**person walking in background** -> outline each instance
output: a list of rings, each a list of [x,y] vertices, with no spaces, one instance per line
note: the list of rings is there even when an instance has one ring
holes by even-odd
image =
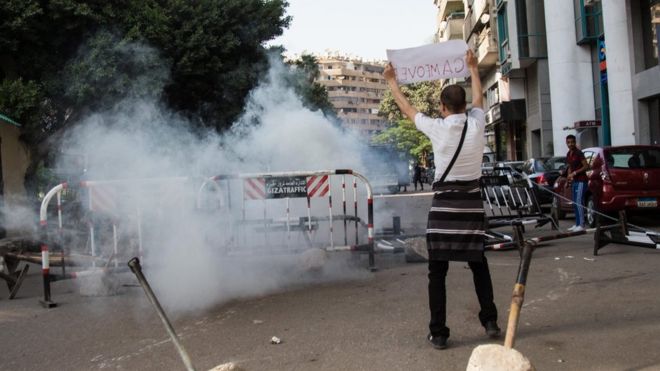
[[[566,144],[569,150],[566,156],[568,168],[567,179],[567,184],[571,184],[572,190],[572,199],[574,207],[575,219],[575,225],[567,229],[570,231],[584,231],[584,211],[583,206],[584,202],[583,198],[587,187],[588,179],[586,175],[586,170],[588,170],[588,164],[582,151],[576,146],[576,138],[573,134],[566,137]]]
[[[417,183],[419,182],[422,192],[424,189],[422,179],[422,173],[423,169],[420,165],[419,163],[416,163],[413,170],[413,176],[414,188],[416,192],[417,190]]]
[[[416,128],[428,136],[432,144],[436,169],[433,186],[434,196],[428,216],[427,233],[427,244],[429,259],[428,288],[430,315],[428,340],[435,349],[446,349],[450,331],[446,323],[446,286],[445,281],[450,261],[467,261],[472,272],[475,288],[480,305],[479,319],[488,336],[497,337],[501,333],[497,323],[498,313],[494,303],[492,282],[484,250],[485,219],[479,184],[482,154],[484,146],[485,114],[482,108],[482,89],[475,56],[469,49],[465,58],[470,71],[472,92],[472,110],[466,113],[466,91],[458,85],[447,86],[441,93],[440,111],[442,118],[431,118],[417,111],[404,96],[396,80],[395,71],[391,64],[386,65],[383,74],[391,90],[396,103],[402,112],[415,123]]]

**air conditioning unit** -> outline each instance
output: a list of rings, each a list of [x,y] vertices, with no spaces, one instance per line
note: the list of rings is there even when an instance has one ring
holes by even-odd
[[[595,3],[599,1],[600,0],[584,0],[584,6],[591,6],[595,4]]]

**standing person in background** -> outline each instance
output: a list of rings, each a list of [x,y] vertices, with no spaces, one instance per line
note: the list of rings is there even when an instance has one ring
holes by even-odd
[[[440,112],[443,118],[433,119],[417,111],[404,96],[396,80],[395,71],[390,63],[385,67],[384,76],[400,109],[409,119],[414,121],[417,129],[429,137],[433,148],[436,171],[433,185],[434,197],[428,217],[427,232],[427,244],[429,259],[428,288],[430,315],[428,340],[435,349],[446,349],[450,331],[446,324],[446,288],[445,281],[450,261],[467,261],[472,272],[475,288],[481,309],[478,318],[490,337],[499,337],[500,330],[497,324],[497,310],[494,302],[491,278],[484,250],[485,219],[479,184],[484,143],[485,116],[482,106],[482,93],[476,58],[472,51],[467,50],[466,61],[470,71],[473,98],[471,111],[466,113],[466,91],[458,85],[447,86],[441,93]]]
[[[576,224],[567,230],[572,231],[584,231],[584,217],[583,200],[587,185],[588,179],[586,175],[586,170],[588,170],[588,164],[582,151],[576,146],[576,138],[573,134],[566,137],[566,143],[569,150],[566,156],[568,167],[567,179],[572,188],[572,198],[574,209]]]
[[[422,177],[422,173],[423,169],[420,165],[419,163],[416,163],[413,170],[413,176],[414,188],[416,192],[417,190],[417,183],[419,182],[422,191],[424,190],[423,186]]]

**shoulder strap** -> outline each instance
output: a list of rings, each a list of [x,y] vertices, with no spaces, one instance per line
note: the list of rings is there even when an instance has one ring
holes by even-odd
[[[466,134],[468,124],[466,119],[459,143],[455,153],[454,153],[453,157],[448,165],[439,181],[440,183],[444,182],[445,179],[449,173],[455,162],[462,148]]]

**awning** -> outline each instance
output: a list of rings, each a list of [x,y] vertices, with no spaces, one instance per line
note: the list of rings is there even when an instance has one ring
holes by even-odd
[[[524,99],[517,99],[506,102],[502,102],[491,107],[486,113],[486,122],[487,126],[501,122],[522,121],[526,121],[526,107]]]

